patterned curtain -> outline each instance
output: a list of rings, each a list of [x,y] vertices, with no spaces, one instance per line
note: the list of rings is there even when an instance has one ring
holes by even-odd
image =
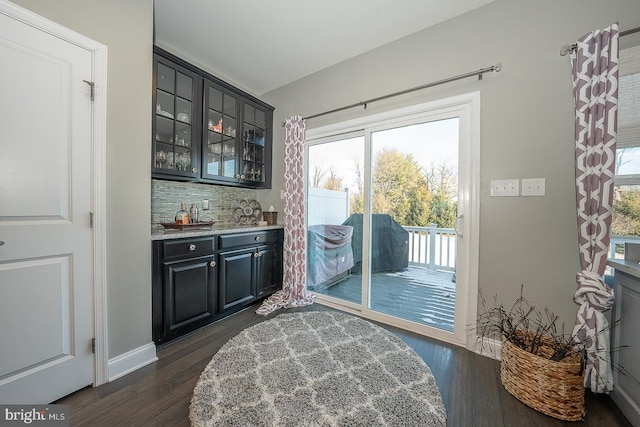
[[[588,33],[578,40],[577,48],[571,55],[573,74],[573,87],[576,112],[575,120],[576,156],[576,183],[579,250],[581,270],[577,275],[577,289],[573,300],[580,305],[573,334],[585,347],[587,354],[587,364],[585,374],[585,386],[598,394],[612,391],[613,383],[609,344],[609,325],[603,314],[613,304],[613,291],[603,280],[610,240],[609,234],[612,217],[612,209],[616,153],[619,36],[618,25],[614,24],[609,28]]]
[[[293,116],[285,121],[284,208],[284,244],[283,261],[284,267],[283,288],[264,301],[256,313],[266,315],[282,307],[289,308],[313,304],[314,296],[306,291],[306,251],[305,202],[305,177],[304,170],[305,148],[305,132],[306,126],[301,116]]]

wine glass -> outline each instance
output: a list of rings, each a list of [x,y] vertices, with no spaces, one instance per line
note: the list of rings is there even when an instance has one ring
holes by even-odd
[[[163,168],[165,163],[167,162],[167,157],[165,152],[161,150],[161,151],[156,152],[156,166],[159,168]]]

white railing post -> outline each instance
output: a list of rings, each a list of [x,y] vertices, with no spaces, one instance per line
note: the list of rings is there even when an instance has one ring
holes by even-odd
[[[437,233],[436,232],[436,228],[437,224],[431,223],[428,230],[429,240],[429,264],[428,268],[432,270],[436,270],[436,237]]]

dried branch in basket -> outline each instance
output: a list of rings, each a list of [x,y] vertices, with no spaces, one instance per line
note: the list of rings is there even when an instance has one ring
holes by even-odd
[[[478,317],[478,322],[475,328],[480,339],[491,338],[503,338],[525,351],[555,361],[560,361],[570,356],[584,352],[574,336],[565,337],[564,324],[559,332],[556,324],[559,317],[547,309],[541,311],[531,304],[523,295],[523,286],[522,284],[520,295],[511,307],[507,308],[499,302],[496,295],[492,306],[488,306],[481,289],[480,291],[482,310]]]

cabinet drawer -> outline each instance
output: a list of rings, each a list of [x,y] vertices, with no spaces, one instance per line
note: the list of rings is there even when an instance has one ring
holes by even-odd
[[[167,241],[163,243],[163,258],[165,259],[181,257],[195,257],[203,255],[212,254],[216,249],[216,240],[213,236],[206,238],[183,239]]]
[[[235,234],[220,236],[220,249],[226,249],[236,247],[273,243],[278,239],[279,231],[277,230],[268,230],[270,231],[251,232],[247,233]]]

